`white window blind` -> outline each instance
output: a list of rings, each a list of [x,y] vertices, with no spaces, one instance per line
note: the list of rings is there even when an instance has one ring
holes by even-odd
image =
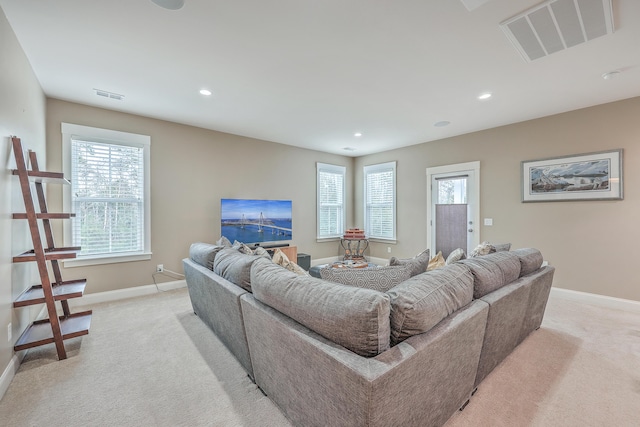
[[[396,236],[395,230],[396,221],[395,217],[396,207],[395,180],[396,170],[396,162],[390,162],[386,163],[364,167],[365,209],[365,233],[369,238],[376,239],[395,240]]]
[[[63,261],[66,267],[145,260],[151,259],[150,215],[150,136],[66,123],[62,123],[63,149],[63,167],[65,175],[71,179],[71,186],[63,187],[63,202],[66,210],[76,214],[75,218],[63,224],[65,246],[81,246],[78,258]]]
[[[72,138],[71,150],[72,154],[72,210],[76,215],[72,231],[74,246],[81,246],[80,255],[110,254],[125,252],[142,252],[144,248],[144,166],[143,147],[138,147],[81,140]]]
[[[317,163],[317,196],[318,200],[317,205],[317,238],[331,238],[340,237],[344,234],[345,212],[345,167],[320,163]]]

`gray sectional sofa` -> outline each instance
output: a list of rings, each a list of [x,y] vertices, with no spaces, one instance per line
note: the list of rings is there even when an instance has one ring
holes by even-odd
[[[192,245],[189,258],[183,260],[188,289],[195,313],[213,330],[263,391],[296,426],[441,426],[465,404],[481,381],[521,342],[541,324],[554,273],[554,267],[544,266],[542,256],[537,249],[518,249],[463,260],[433,271],[416,274],[384,292],[357,286],[350,286],[294,273],[261,256],[243,254],[233,249],[199,243]]]

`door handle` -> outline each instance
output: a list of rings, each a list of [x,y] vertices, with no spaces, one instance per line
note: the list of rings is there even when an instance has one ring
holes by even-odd
[[[473,232],[474,230],[470,228],[469,227],[468,232]]]

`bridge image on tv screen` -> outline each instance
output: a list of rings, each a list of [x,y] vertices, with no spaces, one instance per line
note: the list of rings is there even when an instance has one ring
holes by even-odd
[[[237,241],[247,244],[260,244],[292,240],[292,202],[288,200],[228,199],[221,199],[221,234],[232,242]]]

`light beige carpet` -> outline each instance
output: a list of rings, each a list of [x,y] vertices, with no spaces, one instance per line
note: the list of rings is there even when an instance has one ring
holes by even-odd
[[[276,406],[257,389],[227,350],[192,312],[186,289],[182,289],[154,295],[92,306],[94,313],[90,335],[67,341],[68,359],[58,362],[53,345],[30,349],[5,396],[0,402],[0,425],[9,426],[291,426]],[[640,426],[640,314],[621,312],[553,299],[549,302],[542,329],[534,333],[485,380],[464,411],[455,414],[445,426]]]

